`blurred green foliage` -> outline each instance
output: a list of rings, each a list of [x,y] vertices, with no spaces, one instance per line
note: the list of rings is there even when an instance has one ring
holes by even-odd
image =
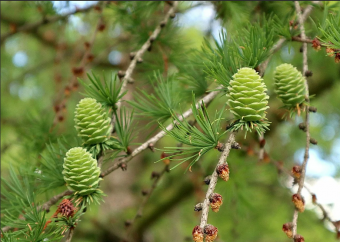
[[[101,3],[102,11],[91,9],[83,13],[77,13],[67,19],[41,25],[31,30],[14,34],[1,43],[1,177],[7,180],[14,176],[14,172],[25,168],[28,177],[38,177],[39,169],[51,171],[46,164],[51,158],[51,164],[57,161],[46,155],[56,149],[54,156],[64,149],[57,149],[58,138],[64,137],[70,147],[78,146],[74,124],[74,109],[86,90],[80,85],[73,85],[69,90],[64,89],[74,77],[74,69],[80,66],[81,60],[85,55],[85,69],[80,77],[86,83],[91,84],[85,74],[90,71],[107,76],[116,75],[119,70],[126,70],[130,60],[130,53],[139,49],[162,19],[169,7],[166,2],[144,2],[112,1],[107,4]],[[129,84],[125,99],[140,102],[137,88],[143,90],[149,101],[142,103],[147,107],[150,102],[166,112],[135,118],[132,124],[127,120],[134,106],[124,101],[123,105],[127,113],[121,113],[122,130],[133,127],[134,133],[124,138],[132,150],[160,130],[155,121],[159,118],[166,125],[170,123],[171,114],[166,108],[173,107],[177,114],[190,108],[192,91],[198,98],[217,87],[214,77],[207,71],[208,66],[203,63],[204,57],[201,46],[221,44],[218,40],[218,34],[223,29],[227,32],[226,41],[238,41],[253,30],[260,31],[259,18],[275,15],[273,27],[276,36],[268,29],[269,37],[265,46],[272,47],[272,39],[277,40],[280,36],[289,37],[289,21],[294,21],[296,16],[293,2],[254,1],[213,2],[180,2],[176,17],[167,24],[152,45],[151,49],[144,54],[142,63],[138,63],[133,75],[134,84]],[[219,231],[219,241],[252,242],[290,241],[281,230],[282,224],[291,220],[294,208],[291,198],[291,192],[287,187],[287,175],[279,174],[273,164],[258,161],[253,152],[258,152],[258,138],[255,133],[243,138],[245,133],[239,132],[235,138],[245,150],[233,150],[228,160],[231,172],[229,182],[218,181],[216,191],[225,198],[219,213],[210,212],[208,223],[215,225]],[[189,163],[185,163],[163,176],[145,208],[142,217],[137,220],[132,230],[137,241],[191,241],[191,231],[199,222],[201,214],[193,211],[194,205],[203,200],[206,190],[203,178],[212,173],[220,153],[213,148],[192,167],[192,172],[185,172]],[[107,196],[104,204],[91,206],[83,216],[75,231],[73,241],[119,241],[125,237],[124,221],[134,216],[142,199],[141,190],[151,186],[150,175],[152,171],[160,171],[164,166],[163,162],[155,163],[161,156],[161,152],[147,150],[132,161],[125,172],[118,170],[104,179],[100,186]],[[311,148],[329,165],[333,165],[334,171],[330,172],[335,179],[340,177],[339,149],[340,139],[340,65],[322,49],[316,52],[308,43],[308,63],[313,76],[309,78],[310,94],[315,95],[310,104],[318,108],[318,113],[311,113],[311,134],[319,143]],[[302,70],[301,43],[288,40],[272,57],[264,76],[270,98],[267,118],[271,122],[270,131],[266,132],[266,150],[272,159],[281,161],[287,169],[302,161],[303,154],[296,159],[295,153],[305,148],[305,134],[297,128],[303,117],[298,117],[284,121],[282,105],[274,93],[273,71],[280,63],[290,63]],[[1,36],[28,24],[59,15],[56,2],[17,2],[1,1]],[[325,21],[328,14],[339,14],[339,2],[323,2],[321,6],[317,5],[305,23],[306,33],[310,40],[316,37],[327,38],[328,34],[339,30],[339,26],[330,27],[326,24],[338,21],[340,17]],[[335,241],[335,233],[326,228],[315,213],[319,209],[312,206],[299,216],[298,231],[308,241]],[[59,175],[32,184],[29,189],[20,188],[20,194],[35,194],[35,202],[40,205],[51,197],[65,190]],[[165,96],[163,102],[156,103],[152,96],[163,95],[150,78],[156,70],[165,79],[169,76],[174,78],[173,92],[178,96],[173,100]],[[226,104],[225,94],[221,93],[206,109],[210,118]],[[155,148],[175,147],[178,143],[170,137],[165,137],[156,144]],[[202,28],[204,12],[213,11],[212,24],[206,23],[208,30]],[[47,215],[35,214],[37,219],[48,220],[56,209],[55,204]],[[105,28],[93,37],[100,17],[105,22]],[[225,128],[232,116],[225,111],[221,127]],[[227,83],[232,72],[217,75]],[[1,202],[1,218],[10,203]],[[312,181],[326,174],[315,174],[308,177],[307,181]],[[304,9],[312,2],[304,1],[299,4]],[[3,199],[16,200],[2,191]],[[190,19],[197,10],[202,18]],[[321,33],[319,27],[327,25],[327,31]],[[111,158],[103,166],[103,170],[113,162]],[[17,209],[11,209],[12,216],[20,214]],[[248,42],[249,46],[257,46],[259,42]],[[254,67],[265,58],[252,62]],[[15,206],[21,206],[22,200],[18,200]],[[65,106],[57,106],[65,100]],[[55,188],[42,193],[48,187]],[[25,186],[28,182],[20,178]],[[253,56],[250,52],[247,61]],[[90,53],[94,58],[91,62]]]

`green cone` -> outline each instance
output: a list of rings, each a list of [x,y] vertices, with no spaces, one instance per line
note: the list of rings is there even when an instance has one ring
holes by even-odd
[[[304,82],[305,80],[301,72],[298,71],[295,67],[290,64],[282,64],[277,66],[274,73],[275,87],[275,91],[284,104],[287,108],[294,107],[302,103],[305,99],[305,87]]]
[[[246,121],[259,121],[265,119],[265,110],[270,107],[267,106],[269,97],[266,93],[267,88],[263,82],[263,79],[259,76],[255,70],[247,67],[245,67],[238,70],[238,72],[233,75],[233,80],[230,81],[229,93],[227,95],[228,100],[227,103],[230,107],[230,110],[234,115],[236,119]]]
[[[78,132],[78,136],[80,136],[84,142],[84,145],[92,145],[102,143],[109,139],[112,129],[111,122],[111,118],[109,118],[107,113],[100,103],[98,103],[95,99],[91,98],[83,98],[78,104],[76,108],[75,115],[75,127]]]
[[[70,189],[75,190],[80,195],[88,195],[96,191],[98,187],[98,184],[101,179],[99,177],[100,173],[100,169],[97,165],[97,161],[92,158],[91,154],[84,149],[80,147],[76,147],[71,149],[66,153],[66,157],[64,159],[63,169],[64,180],[66,181],[67,185]]]

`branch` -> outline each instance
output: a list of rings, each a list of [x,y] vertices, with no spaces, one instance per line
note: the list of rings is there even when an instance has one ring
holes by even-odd
[[[263,76],[266,69],[271,58],[272,54],[279,50],[283,45],[285,43],[286,39],[279,39],[276,44],[272,47],[271,52],[270,50],[271,54],[270,57],[265,60],[261,65],[261,68],[260,75]],[[310,5],[308,6],[307,6],[301,17],[301,24],[303,24],[310,14],[314,6]],[[321,3],[319,2],[321,1],[312,1],[312,3],[317,4]]]
[[[169,171],[169,167],[167,164],[160,173],[155,177],[154,182],[153,182],[151,187],[147,192],[147,193],[139,207],[138,211],[137,212],[132,220],[126,222],[126,226],[128,226],[128,227],[126,234],[126,238],[128,242],[131,230],[132,227],[137,218],[141,217],[143,212],[144,208],[156,187],[158,183],[161,178],[165,173],[165,172]]]
[[[37,207],[37,211],[46,210],[44,211],[49,212],[50,207],[57,203],[62,197],[73,194],[73,191],[67,190],[57,195],[53,196],[50,200],[46,202],[42,205]],[[13,228],[9,226],[6,226],[2,228],[3,232],[7,232],[9,230]]]
[[[81,9],[75,9],[77,10],[71,12],[64,15],[60,15],[49,17],[44,18],[36,22],[32,23],[28,23],[20,27],[14,32],[9,32],[1,36],[1,43],[5,43],[3,42],[9,37],[19,32],[22,32],[33,31],[40,27],[40,26],[59,21],[59,20],[63,20],[67,18],[71,15],[76,14],[74,13],[86,12],[98,5],[99,4],[95,5],[89,6],[88,7]]]
[[[72,228],[70,229],[65,242],[71,242],[74,232],[74,228]]]
[[[170,18],[171,15],[175,14],[176,9],[178,4],[178,1],[174,1],[172,4],[171,8],[169,10],[166,14],[164,18],[158,25],[148,39],[142,46],[135,54],[134,57],[130,63],[130,64],[125,72],[124,78],[122,80],[122,87],[120,92],[119,95],[122,95],[125,91],[127,83],[131,80],[132,77],[131,77],[137,63],[137,61],[141,59],[143,55],[148,49],[152,44],[156,38],[157,38],[161,31],[168,22]],[[117,113],[119,113],[119,110],[121,106],[121,101],[120,99],[117,103]],[[115,117],[113,114],[112,121],[112,125],[114,125],[115,121]],[[114,132],[114,128],[113,131],[111,132]]]
[[[298,183],[298,189],[297,194],[301,196],[301,191],[303,187],[305,178],[306,168],[309,156],[310,137],[309,122],[309,111],[308,107],[309,101],[309,90],[308,83],[306,77],[305,79],[306,99],[307,103],[306,112],[306,122],[305,120],[306,128],[306,144],[303,165],[302,163],[301,170],[302,168],[301,175],[301,176]],[[301,15],[301,10],[300,5],[298,1],[295,1],[295,7],[297,14],[302,39],[306,39],[305,30],[303,22],[303,18]],[[306,72],[308,71],[307,52],[307,43],[303,43],[303,75],[305,76]],[[292,232],[293,234],[293,239],[296,235],[298,214],[299,212],[297,208],[295,208],[292,224],[293,224]]]
[[[122,159],[118,162],[113,165],[106,170],[101,173],[100,177],[104,177],[121,167],[126,165],[129,161],[143,151],[149,148],[150,144],[154,145],[156,142],[166,135],[165,131],[160,131],[160,132],[135,149],[130,155]],[[206,104],[210,103],[217,95],[219,92],[223,87],[219,86],[216,91],[213,91],[203,98],[196,103],[196,107],[199,108],[202,103],[202,101]],[[182,121],[184,117],[185,118],[189,117],[192,113],[192,109],[189,109],[181,115],[179,116],[179,120]],[[166,128],[168,131],[173,129],[174,128],[174,124],[169,124]]]
[[[217,183],[218,178],[218,174],[215,168],[214,171],[211,177],[209,185],[204,202],[203,202],[201,219],[200,226],[203,232],[208,219],[209,207],[210,202],[209,198],[212,193],[213,193]],[[227,142],[224,149],[223,153],[222,153],[218,162],[216,168],[220,165],[224,164],[225,163],[227,164],[226,160],[229,154],[232,145],[235,141],[235,137],[234,133],[231,133]]]

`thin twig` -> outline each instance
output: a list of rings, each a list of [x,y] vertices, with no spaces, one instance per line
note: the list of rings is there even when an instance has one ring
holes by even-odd
[[[270,52],[271,53],[269,58],[266,59],[261,65],[260,71],[260,75],[263,76],[266,69],[273,54],[274,53],[280,49],[283,45],[285,43],[286,39],[279,39],[275,45],[272,48]],[[307,19],[311,12],[314,6],[310,5],[308,6],[307,6],[301,17],[302,22],[301,23],[305,22],[306,18]],[[319,2],[321,1],[312,1],[312,3],[317,4],[321,3]]]
[[[122,167],[122,164],[126,164],[127,163],[133,158],[143,151],[147,149],[148,149],[150,144],[154,144],[166,135],[165,131],[161,131],[151,138],[135,149],[134,150],[130,155],[122,159],[101,173],[100,177],[104,177],[111,173],[112,172]],[[224,87],[220,86],[219,86],[216,91],[211,92],[206,96],[200,100],[196,103],[196,107],[199,108],[202,103],[202,101],[206,104],[210,103],[220,92],[220,90]],[[192,109],[188,109],[188,110],[178,117],[180,121],[188,117],[192,114]],[[168,131],[173,129],[175,124],[171,123],[173,124],[169,124],[166,128]]]
[[[305,120],[306,128],[306,144],[303,165],[302,163],[301,170],[301,176],[298,183],[298,189],[297,194],[301,195],[301,191],[303,187],[305,177],[306,169],[307,164],[309,156],[310,137],[309,122],[309,111],[308,107],[309,101],[309,89],[307,80],[305,77],[305,83],[304,81],[305,88],[306,94],[305,92],[307,104],[306,111],[306,122]],[[298,1],[295,1],[295,7],[297,14],[302,39],[306,39],[305,30],[303,22],[303,19],[301,15],[301,10],[300,5]],[[303,43],[303,75],[305,76],[306,72],[308,71],[307,50],[307,43]],[[293,226],[292,231],[293,235],[293,239],[295,237],[297,229],[297,222],[299,210],[296,207],[295,209],[292,222]]]
[[[136,66],[138,60],[142,58],[143,55],[148,49],[152,44],[155,39],[157,38],[161,31],[163,27],[167,24],[169,20],[171,15],[175,13],[178,3],[178,1],[174,1],[168,12],[166,14],[164,18],[157,26],[153,32],[142,46],[135,54],[128,67],[122,80],[122,87],[119,96],[123,94],[124,93],[126,89],[127,83],[131,80],[133,72]],[[119,110],[121,106],[121,100],[118,100],[117,104],[117,113],[119,113]],[[113,113],[112,120],[112,125],[114,125],[116,117]],[[114,129],[111,131],[114,132]]]
[[[65,242],[71,242],[74,232],[74,228],[70,228],[70,229]]]
[[[157,186],[157,185],[161,178],[165,173],[165,172],[169,171],[169,168],[167,164],[160,173],[155,178],[150,189],[147,192],[147,193],[139,207],[139,208],[132,220],[128,221],[129,224],[127,225],[128,227],[126,233],[126,238],[128,242],[130,235],[131,237],[131,230],[137,218],[141,217],[143,213],[144,208],[151,196],[151,195]]]
[[[203,231],[205,226],[207,224],[209,209],[209,205],[210,203],[209,198],[212,193],[213,193],[217,183],[218,178],[218,174],[215,168],[214,171],[211,177],[208,189],[206,193],[206,196],[202,206],[202,210],[200,226]],[[226,160],[229,154],[232,145],[235,141],[235,137],[234,133],[231,133],[225,145],[224,151],[222,153],[216,166],[216,168],[220,165],[226,163],[228,162]]]
[[[1,36],[1,43],[5,43],[3,42],[9,37],[19,32],[24,32],[33,31],[40,27],[40,26],[59,21],[59,20],[63,20],[67,18],[71,15],[76,14],[74,13],[87,12],[99,4],[95,5],[89,6],[88,7],[81,9],[76,9],[76,10],[66,14],[49,17],[44,18],[36,22],[32,23],[28,23],[20,27],[14,32],[9,32]]]

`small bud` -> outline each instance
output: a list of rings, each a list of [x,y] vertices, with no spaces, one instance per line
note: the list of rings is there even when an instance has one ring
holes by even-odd
[[[211,175],[208,176],[204,178],[204,182],[207,186],[208,185],[210,184],[211,176]]]
[[[298,126],[301,131],[302,129],[302,131],[306,132],[306,124],[304,123],[300,123]]]
[[[259,143],[261,149],[262,148],[264,147],[266,142],[264,138],[262,138]]]
[[[315,194],[312,194],[312,202],[315,206],[317,203],[317,198]]]
[[[171,1],[164,1],[171,6],[173,6],[173,2]]]
[[[294,242],[304,242],[305,241],[303,236],[297,234],[297,235],[294,236]]]
[[[87,60],[88,62],[92,62],[94,58],[94,55],[92,54],[88,54],[87,56]]]
[[[147,190],[143,189],[142,191],[142,195],[145,196],[149,193]]]
[[[218,212],[220,207],[223,203],[223,200],[221,195],[217,193],[212,193],[209,198],[210,204],[211,207],[214,212]]]
[[[169,165],[170,163],[170,159],[166,159],[163,158],[169,157],[168,156],[168,155],[164,153],[166,152],[162,152],[161,156],[161,160],[162,159],[164,159],[163,161],[163,162],[165,165]]]
[[[171,15],[170,13],[170,18],[173,19],[177,16],[175,15],[177,14],[173,13]]]
[[[153,43],[155,41],[155,37],[150,37],[149,41],[150,39],[150,43]]]
[[[124,223],[125,226],[128,227],[131,225],[131,221],[130,220],[126,220]]]
[[[333,57],[334,55],[334,49],[327,47],[326,50],[326,52],[329,57]]]
[[[159,177],[161,175],[157,172],[153,171],[151,174],[151,179]]]
[[[317,108],[315,107],[309,106],[309,111],[315,113],[317,112]]]
[[[312,47],[317,51],[321,50],[321,44],[319,40],[315,37],[312,42]]]
[[[75,76],[81,76],[84,72],[84,68],[82,67],[76,67],[72,68],[72,71]]]
[[[104,31],[106,27],[105,23],[100,23],[98,26],[98,31],[102,32],[103,31]]]
[[[218,142],[217,146],[214,148],[221,152],[224,150],[224,144],[219,142]]]
[[[304,201],[302,197],[298,194],[293,194],[292,199],[293,203],[294,203],[296,208],[299,212],[303,212],[305,208]]]
[[[206,234],[205,241],[208,242],[212,242],[216,239],[218,231],[218,230],[215,226],[208,224],[204,227],[204,234]]]
[[[132,153],[132,150],[128,145],[127,150],[126,152],[128,156],[129,155]]]
[[[127,79],[127,81],[128,83],[133,84],[134,83],[134,79],[130,77]]]
[[[310,143],[314,145],[317,145],[318,142],[316,142],[318,141],[313,138],[310,138]]]
[[[264,152],[263,157],[263,162],[268,163],[272,160],[271,159],[267,152]]]
[[[80,83],[77,82],[73,83],[72,88],[73,92],[74,91],[78,90],[79,86],[79,84]]]
[[[229,169],[228,165],[224,163],[225,164],[222,164],[218,166],[217,165],[216,171],[220,178],[224,180],[224,181],[228,181],[229,179]]]
[[[241,149],[241,147],[239,143],[235,142],[233,142],[231,146],[232,149]]]
[[[150,53],[152,49],[152,45],[150,45],[147,50],[148,50]]]
[[[306,78],[307,77],[311,77],[313,74],[313,72],[309,70],[308,69],[305,73]]]
[[[125,75],[125,71],[119,70],[117,74],[119,78],[123,78]]]
[[[301,172],[302,170],[300,166],[295,166],[293,167],[291,172],[294,177],[298,179],[301,177]]]
[[[290,221],[289,223],[283,224],[282,231],[286,234],[288,238],[292,238],[293,236],[292,227],[293,229],[293,225]]]
[[[195,205],[194,210],[194,211],[198,211],[197,212],[202,210],[203,204],[204,203],[199,203]]]
[[[61,122],[65,121],[64,120],[64,116],[63,115],[59,115],[58,117],[58,121]]]
[[[101,7],[97,5],[97,6],[94,7],[94,8],[96,11],[101,12]]]
[[[194,242],[203,242],[203,232],[199,225],[195,226],[192,232],[192,234]]]
[[[138,58],[137,61],[137,63],[142,63],[143,61],[143,59],[142,58]]]
[[[136,52],[130,52],[129,57],[130,55],[130,60],[133,60],[136,54]]]
[[[60,106],[58,105],[54,105],[54,110],[57,114],[59,112],[60,108]]]
[[[299,50],[300,53],[304,52],[303,51],[303,46],[301,46]]]
[[[126,171],[127,169],[127,164],[125,163],[121,163],[120,166],[122,170],[122,171]]]
[[[85,48],[85,49],[89,49],[91,45],[90,43],[86,41],[84,44]]]
[[[154,152],[154,144],[152,143],[151,142],[148,146],[149,149],[153,152]]]
[[[340,52],[339,52],[335,54],[335,63],[339,63],[340,61]]]

